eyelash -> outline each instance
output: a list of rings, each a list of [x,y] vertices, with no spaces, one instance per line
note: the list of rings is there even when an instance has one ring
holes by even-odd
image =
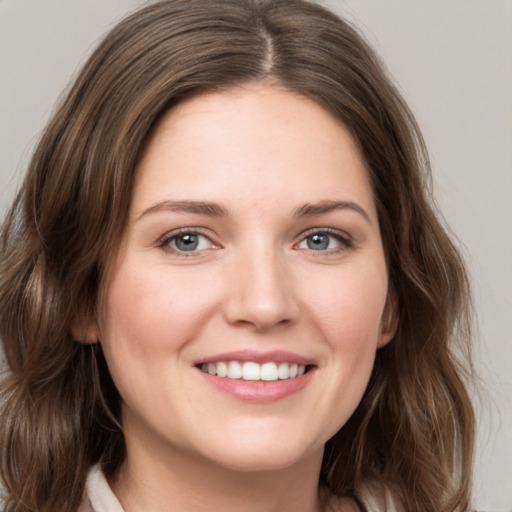
[[[186,235],[201,236],[209,240],[212,245],[215,246],[217,245],[212,241],[210,237],[197,228],[181,228],[170,233],[165,234],[160,240],[158,244],[159,247],[166,252],[181,257],[196,257],[201,254],[202,250],[197,250],[185,251],[170,246],[170,243]]]
[[[354,244],[353,239],[343,232],[329,228],[314,228],[302,234],[301,239],[297,245],[302,243],[314,235],[326,235],[336,240],[340,245],[334,248],[322,250],[304,249],[311,253],[315,257],[319,256],[334,255],[344,252],[353,248]]]
[[[314,256],[334,255],[348,250],[353,248],[354,242],[350,237],[342,232],[328,228],[314,228],[302,234],[299,242],[294,245],[295,247],[304,242],[310,237],[317,235],[326,235],[336,240],[340,245],[337,247],[323,250],[305,249],[298,249],[308,251]],[[170,247],[170,243],[185,235],[201,236],[206,238],[215,248],[219,247],[203,231],[197,228],[181,228],[170,233],[165,234],[158,242],[158,246],[167,253],[171,253],[180,257],[198,257],[205,249],[186,251],[176,248]]]

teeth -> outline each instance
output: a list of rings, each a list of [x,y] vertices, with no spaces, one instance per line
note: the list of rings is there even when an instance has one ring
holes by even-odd
[[[242,377],[242,366],[239,362],[234,361],[230,362],[229,362],[228,366],[227,377],[231,379],[238,379]]]
[[[260,380],[261,376],[260,366],[256,363],[252,362],[244,362],[242,368],[242,380]]]
[[[240,379],[248,381],[271,381],[284,380],[302,376],[306,371],[306,366],[293,363],[282,363],[268,362],[260,364],[253,362],[247,362],[241,363],[237,361],[210,363],[201,365],[201,370],[213,376],[224,377],[232,379]]]
[[[218,362],[216,365],[216,375],[220,377],[226,377],[228,374],[228,367],[226,363],[222,362]]]
[[[278,376],[279,374],[277,364],[276,366],[276,363],[269,362],[271,363],[264,363],[261,367],[261,380],[269,381],[273,381],[278,380]],[[283,370],[283,374],[284,376],[284,372]],[[286,377],[283,378],[287,378],[287,375]]]

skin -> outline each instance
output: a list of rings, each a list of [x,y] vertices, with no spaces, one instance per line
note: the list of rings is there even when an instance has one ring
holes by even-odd
[[[365,165],[348,130],[322,107],[304,97],[276,88],[258,85],[199,95],[180,104],[164,116],[152,134],[138,167],[129,220],[122,244],[103,291],[102,319],[88,328],[89,341],[100,339],[114,381],[122,397],[127,459],[112,487],[126,512],[145,511],[320,511],[318,477],[325,442],[347,421],[359,403],[369,379],[376,351],[393,337],[396,322],[392,304],[388,299],[388,277],[374,200]],[[276,401],[249,402],[217,390],[195,365],[200,359],[245,348],[256,352],[286,350],[315,362],[307,383],[302,389]],[[200,233],[198,249],[180,252],[176,230],[191,229]],[[168,204],[187,201],[215,203],[224,211],[221,216]],[[311,235],[327,232],[328,248],[310,249]],[[353,504],[343,500],[333,506],[340,510],[354,510]],[[343,208],[324,208],[331,202],[343,202]]]

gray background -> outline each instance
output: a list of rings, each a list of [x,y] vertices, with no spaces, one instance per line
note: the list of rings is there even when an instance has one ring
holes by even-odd
[[[512,511],[512,139],[512,0],[506,0],[339,0],[325,0],[325,4],[343,14],[361,29],[383,58],[418,119],[430,148],[438,195],[444,215],[459,239],[472,273],[479,320],[478,365],[487,392],[479,402],[480,420],[476,482],[476,505],[486,511]],[[146,2],[130,0],[0,0],[0,219],[4,216],[36,140],[57,99],[77,67],[105,31],[126,12]]]

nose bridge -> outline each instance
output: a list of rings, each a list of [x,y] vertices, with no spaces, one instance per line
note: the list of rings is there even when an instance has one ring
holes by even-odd
[[[239,250],[234,258],[233,267],[229,270],[231,283],[226,309],[227,317],[231,323],[239,323],[250,324],[260,331],[265,331],[276,325],[291,321],[296,317],[297,309],[293,294],[293,280],[291,270],[286,263],[283,253],[270,243],[252,243]]]

